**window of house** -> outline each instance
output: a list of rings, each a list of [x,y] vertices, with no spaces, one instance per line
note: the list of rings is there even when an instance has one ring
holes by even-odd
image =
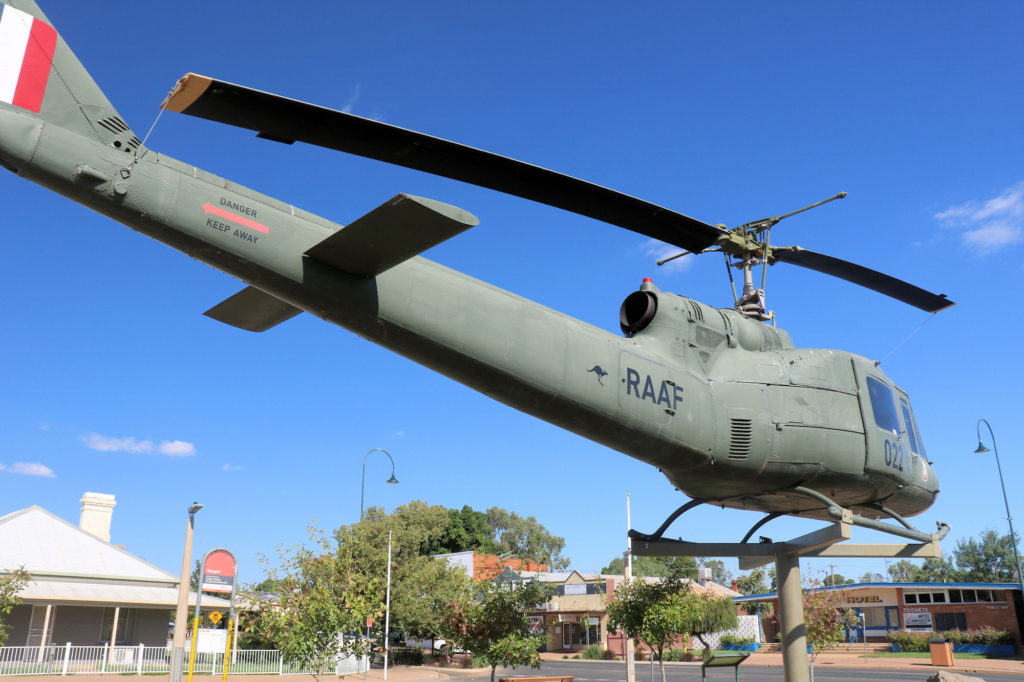
[[[134,610],[122,608],[119,612],[117,626],[117,635],[115,645],[121,645],[128,644],[133,638]],[[110,643],[113,626],[115,608],[105,608],[103,614],[100,642],[105,643]]]
[[[865,617],[865,627],[872,628],[883,628],[887,627],[885,612],[885,607],[869,607],[861,609]]]
[[[933,614],[936,631],[941,632],[952,630],[967,630],[966,614],[962,613],[945,613],[937,612]]]
[[[945,590],[941,591],[904,591],[903,600],[905,604],[920,604],[947,603],[947,596]],[[950,590],[951,601],[954,590]]]

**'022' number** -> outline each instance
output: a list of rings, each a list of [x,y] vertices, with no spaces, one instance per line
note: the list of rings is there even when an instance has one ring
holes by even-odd
[[[884,455],[885,464],[901,472],[904,472],[904,448],[900,445],[891,441],[885,440]]]

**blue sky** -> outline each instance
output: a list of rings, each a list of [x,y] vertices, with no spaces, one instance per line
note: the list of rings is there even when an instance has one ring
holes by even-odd
[[[1024,330],[1013,293],[1019,286],[1024,219],[1024,89],[1017,74],[1024,55],[1019,34],[1024,8],[1020,3],[593,3],[348,2],[142,3],[112,0],[95,12],[68,0],[51,0],[42,7],[140,138],[148,130],[168,89],[187,70],[244,84],[470,144],[612,187],[704,220],[731,225],[792,210],[844,190],[848,198],[784,222],[773,233],[773,243],[792,243],[866,265],[950,296],[958,305],[935,316],[816,273],[782,265],[768,272],[768,302],[798,347],[844,349],[876,360],[909,394],[943,489],[936,505],[914,521],[923,529],[939,518],[953,527],[945,549],[990,527],[1005,533],[1005,514],[992,455],[975,456],[977,418],[986,417],[994,427],[1012,504],[1023,515],[1018,343]],[[3,513],[36,503],[74,522],[84,490],[116,494],[112,541],[174,573],[180,565],[185,509],[195,499],[206,505],[197,520],[196,553],[221,545],[237,553],[243,581],[261,577],[256,555],[301,542],[311,520],[328,529],[358,519],[361,461],[371,448],[386,448],[395,458],[400,485],[388,487],[389,463],[379,452],[367,460],[366,503],[392,508],[415,498],[451,507],[503,507],[535,517],[567,541],[565,553],[581,571],[595,571],[624,550],[625,494],[631,492],[634,527],[652,531],[683,499],[653,468],[507,408],[311,316],[300,316],[264,334],[241,333],[200,314],[242,287],[237,281],[30,183],[6,174],[0,181],[5,206],[0,275],[5,304],[0,349],[0,484]],[[326,150],[256,140],[250,132],[167,113],[150,136],[148,146],[344,224],[402,191],[459,205],[481,218],[480,226],[430,251],[428,257],[614,332],[620,301],[648,275],[661,287],[716,306],[732,305],[720,259],[709,255],[667,270],[653,265],[660,247],[633,233],[513,197]],[[759,516],[732,510],[697,509],[670,531],[692,540],[738,540]],[[780,519],[762,531],[779,540],[815,529],[815,522]],[[885,573],[883,560],[838,561],[842,574]],[[854,538],[881,542],[885,537],[859,529]],[[804,562],[812,574],[828,567],[820,560]]]

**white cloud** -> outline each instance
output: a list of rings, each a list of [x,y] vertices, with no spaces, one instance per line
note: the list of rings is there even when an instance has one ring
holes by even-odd
[[[681,253],[683,249],[655,239],[648,239],[640,247],[643,251],[644,255],[653,259],[656,261]],[[693,254],[689,254],[675,259],[660,266],[662,270],[670,272],[680,272],[689,269],[693,262]]]
[[[360,98],[361,90],[361,84],[356,84],[353,92],[349,99],[340,110],[346,113],[352,113],[352,110]]]
[[[119,438],[104,436],[93,432],[80,437],[80,440],[88,447],[95,450],[109,452],[150,452],[153,448],[153,443],[149,440],[145,440],[139,441],[133,437]]]
[[[969,247],[982,254],[986,254],[1001,248],[1024,240],[1024,182],[1020,182],[1005,190],[997,196],[984,201],[971,201],[951,207],[933,216],[946,228],[959,229],[961,238]]]
[[[125,437],[121,438],[104,436],[93,432],[81,436],[80,440],[89,448],[94,450],[108,452],[157,453],[173,457],[192,456],[197,452],[194,444],[182,440],[168,441],[163,441],[158,444],[149,439],[139,440],[134,437]]]
[[[178,457],[183,456],[194,456],[196,451],[195,446],[191,443],[179,440],[173,441],[165,441],[161,442],[157,449],[161,454]]]
[[[241,471],[245,470],[245,466],[230,464],[226,463],[220,467],[221,472],[222,471],[228,472],[233,471]]]
[[[51,478],[56,478],[56,474],[48,467],[41,463],[14,462],[8,470],[12,473]]]

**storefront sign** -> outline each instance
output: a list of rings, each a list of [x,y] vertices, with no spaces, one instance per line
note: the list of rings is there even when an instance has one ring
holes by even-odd
[[[564,587],[564,593],[566,596],[573,595],[586,595],[587,591],[586,588],[587,588],[586,584],[565,584]]]
[[[846,604],[880,604],[883,602],[882,598],[876,595],[851,595],[846,597]]]
[[[903,616],[904,618],[904,625],[907,630],[916,630],[931,631],[933,628],[932,614],[926,610],[918,611],[904,610]]]

